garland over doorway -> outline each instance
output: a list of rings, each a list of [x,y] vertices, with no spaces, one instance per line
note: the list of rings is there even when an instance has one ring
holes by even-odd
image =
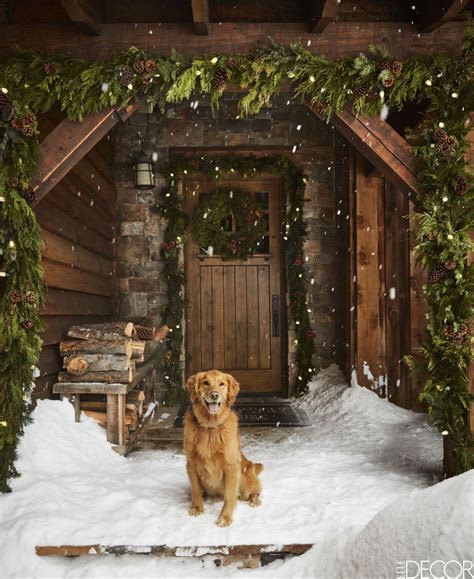
[[[186,240],[188,217],[184,210],[182,193],[178,181],[187,174],[196,171],[215,181],[218,190],[228,196],[229,190],[220,188],[223,179],[229,176],[252,177],[263,173],[272,174],[283,179],[286,196],[286,218],[281,231],[285,252],[290,321],[294,325],[295,367],[295,379],[292,388],[295,395],[303,394],[311,377],[317,370],[313,362],[315,332],[311,329],[307,299],[306,271],[304,266],[303,245],[307,234],[303,214],[305,183],[303,171],[289,159],[283,156],[263,157],[231,155],[212,158],[207,157],[193,158],[177,157],[169,168],[162,172],[169,182],[162,195],[162,199],[158,206],[159,212],[167,221],[161,253],[164,269],[163,274],[167,283],[168,302],[163,308],[163,320],[173,331],[168,334],[167,350],[162,360],[163,376],[168,386],[166,403],[175,404],[180,400],[183,378],[183,332],[182,323],[185,308],[184,293],[185,276],[180,257],[181,247]],[[233,257],[231,250],[225,257]],[[222,212],[217,206],[217,212],[220,217]],[[257,207],[248,207],[253,212]],[[237,208],[242,205],[231,203]]]
[[[354,58],[331,60],[294,45],[287,47],[270,43],[246,54],[204,55],[188,60],[173,51],[169,56],[156,56],[133,47],[106,61],[88,63],[61,55],[48,55],[26,50],[18,51],[0,63],[0,275],[2,294],[0,300],[0,490],[9,491],[8,479],[18,474],[15,465],[17,443],[28,420],[28,402],[41,345],[39,308],[44,300],[38,224],[31,206],[36,196],[30,187],[37,163],[38,151],[37,117],[57,103],[70,119],[81,120],[85,115],[112,106],[123,106],[141,93],[151,107],[209,94],[215,107],[227,86],[245,89],[240,102],[240,115],[255,114],[279,93],[283,84],[291,83],[292,94],[321,109],[328,118],[347,107],[354,112],[376,115],[414,100],[426,104],[426,116],[416,131],[414,150],[418,157],[418,196],[414,199],[418,212],[417,255],[420,262],[430,273],[425,292],[428,304],[427,337],[419,352],[418,365],[425,381],[421,397],[438,429],[451,438],[460,471],[474,466],[471,436],[465,419],[471,399],[468,388],[468,369],[470,361],[470,332],[467,325],[473,309],[472,270],[467,261],[472,245],[468,235],[474,221],[473,182],[464,156],[467,146],[467,115],[473,108],[472,58],[474,42],[474,26],[468,24],[463,51],[455,56],[437,54],[412,56],[401,63],[378,48]]]

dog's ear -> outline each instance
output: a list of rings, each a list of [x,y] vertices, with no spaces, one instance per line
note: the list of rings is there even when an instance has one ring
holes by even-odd
[[[237,381],[233,376],[228,374],[229,383],[228,392],[229,402],[231,405],[235,402],[240,389],[240,385]]]
[[[191,376],[190,376],[187,382],[187,387],[191,401],[192,402],[196,401],[198,397],[198,396],[199,374],[195,374]]]

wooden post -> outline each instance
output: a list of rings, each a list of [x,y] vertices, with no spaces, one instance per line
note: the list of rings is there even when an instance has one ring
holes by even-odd
[[[113,394],[107,394],[107,441],[113,444],[119,444],[119,434],[118,411],[118,399],[119,395]]]
[[[75,394],[74,397],[74,402],[75,418],[75,422],[80,422],[81,407],[80,404],[80,394]]]
[[[356,155],[356,250],[357,286],[357,375],[359,384],[369,387],[381,395],[385,395],[383,380],[386,376],[385,355],[386,350],[384,324],[385,320],[384,307],[385,282],[383,272],[383,258],[380,240],[383,235],[383,193],[383,182],[381,178],[365,178],[364,161],[361,155]]]

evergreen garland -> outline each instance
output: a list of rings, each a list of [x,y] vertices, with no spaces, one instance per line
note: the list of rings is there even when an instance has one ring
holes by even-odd
[[[35,201],[30,186],[38,155],[36,117],[56,104],[74,121],[109,106],[121,107],[140,95],[146,99],[151,109],[201,94],[209,95],[215,107],[228,85],[245,89],[240,102],[240,115],[250,115],[269,105],[284,84],[291,83],[294,97],[308,100],[328,117],[348,106],[356,113],[379,114],[383,107],[401,109],[408,100],[426,103],[426,119],[413,137],[419,162],[417,207],[419,211],[416,249],[420,263],[430,270],[442,263],[455,263],[443,278],[425,287],[429,309],[428,338],[419,353],[418,367],[424,372],[425,384],[421,397],[439,430],[450,435],[461,471],[473,465],[472,443],[465,417],[471,398],[467,387],[470,356],[468,321],[472,313],[472,270],[467,259],[472,246],[467,234],[473,223],[473,185],[463,154],[467,146],[466,116],[473,108],[472,54],[474,42],[474,27],[468,22],[463,51],[454,57],[442,54],[416,55],[401,62],[392,60],[386,52],[372,48],[367,55],[333,60],[312,54],[298,45],[284,47],[271,42],[246,54],[203,56],[189,60],[173,51],[168,57],[156,56],[134,47],[118,53],[108,61],[88,63],[62,55],[41,54],[30,50],[19,50],[0,64],[0,277],[2,293],[0,299],[0,490],[9,491],[8,480],[16,474],[14,463],[18,440],[28,419],[27,401],[40,348],[38,309],[44,298],[40,256],[39,229],[29,203]],[[182,328],[177,328],[185,305],[175,303],[168,315],[174,324],[171,345],[178,350],[182,341]],[[182,286],[182,270],[165,258],[165,272],[169,279]],[[177,231],[167,233],[170,243],[186,232],[181,221],[170,220]],[[179,211],[180,198],[167,198],[167,211]],[[297,233],[302,223],[302,212],[287,224]],[[287,250],[287,258],[299,265],[302,256]],[[30,290],[35,296],[34,303],[17,299]],[[180,371],[176,366],[169,375],[173,382]],[[291,283],[295,292],[300,279],[298,275]],[[293,320],[299,316],[291,302]],[[308,377],[297,376],[303,384]]]
[[[312,375],[318,371],[313,362],[315,333],[311,329],[307,301],[307,283],[303,255],[303,245],[307,234],[303,214],[305,184],[303,171],[289,159],[283,156],[264,157],[229,155],[230,156],[193,158],[177,157],[163,173],[169,181],[158,207],[159,214],[167,221],[161,255],[164,262],[164,275],[167,282],[168,303],[163,308],[163,320],[173,331],[168,334],[166,353],[162,359],[162,370],[167,386],[167,404],[176,404],[182,400],[183,363],[183,334],[181,326],[185,308],[184,293],[185,279],[180,248],[185,243],[188,218],[184,210],[182,195],[179,190],[179,178],[192,171],[197,171],[214,180],[218,189],[222,178],[231,175],[250,177],[265,173],[280,177],[284,180],[287,204],[286,219],[282,231],[286,261],[286,268],[290,310],[290,324],[294,326],[296,351],[296,374],[292,392],[297,396],[305,392]],[[227,197],[228,191],[223,189]]]

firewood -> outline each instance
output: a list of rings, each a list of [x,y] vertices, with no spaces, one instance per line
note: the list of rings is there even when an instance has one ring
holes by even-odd
[[[127,401],[131,400],[130,401],[134,400],[143,401],[145,400],[145,394],[143,390],[139,390],[135,389],[130,391],[127,395]]]
[[[87,340],[108,340],[115,341],[125,337],[131,338],[134,334],[134,324],[131,322],[108,322],[106,323],[100,323],[83,326],[76,325],[71,327],[68,332],[68,336]]]
[[[83,354],[105,354],[118,355],[123,354],[129,358],[132,358],[132,340],[128,338],[122,338],[117,340],[81,340],[83,339],[62,341],[60,344],[60,353],[64,355]]]
[[[136,360],[140,362],[144,361],[144,357],[145,343],[144,341],[133,340],[131,343],[132,351],[131,357]]]
[[[153,340],[155,342],[162,342],[166,337],[170,329],[167,325],[164,325],[156,331]]]
[[[99,412],[91,410],[84,410],[83,412],[87,415],[93,418],[99,422],[103,424],[107,424],[107,413],[105,412]],[[128,414],[128,416],[126,413],[125,418],[125,425],[128,426],[132,425],[134,423],[134,419],[132,415]]]
[[[82,411],[83,410],[106,411],[107,407],[107,403],[104,401],[93,400],[95,401],[81,401],[80,406]]]
[[[131,360],[124,355],[90,354],[82,354],[79,356],[66,356],[63,361],[63,367],[65,367],[69,373],[76,376],[84,374],[88,372],[116,371],[123,372],[134,366]]]
[[[75,382],[82,383],[92,382],[97,383],[122,383],[124,384],[132,382],[134,372],[132,368],[130,368],[123,372],[112,371],[104,372],[87,372],[79,376],[74,376],[65,372],[60,372],[58,376],[58,382],[73,383]]]

